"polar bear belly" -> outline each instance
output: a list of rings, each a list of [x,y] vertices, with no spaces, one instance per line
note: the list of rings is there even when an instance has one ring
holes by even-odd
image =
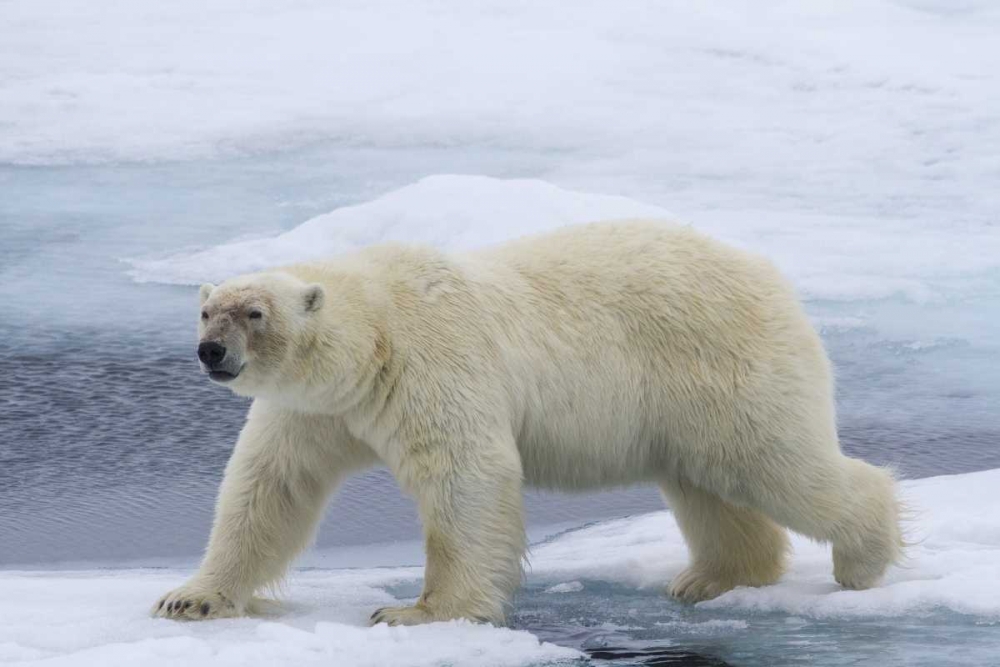
[[[581,396],[577,394],[573,403],[550,395],[549,400],[541,399],[525,417],[516,438],[526,484],[543,488],[579,491],[660,479],[668,466],[669,443],[663,425],[650,423],[648,416],[639,412],[639,400],[613,400],[601,395]]]

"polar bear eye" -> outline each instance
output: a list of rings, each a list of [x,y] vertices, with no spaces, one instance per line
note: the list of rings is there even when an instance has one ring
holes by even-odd
[[[208,320],[209,316],[206,310],[202,310],[201,313],[201,319],[204,320]]]
[[[262,312],[259,310],[254,309],[249,312],[249,318],[252,319],[261,319],[262,317]]]

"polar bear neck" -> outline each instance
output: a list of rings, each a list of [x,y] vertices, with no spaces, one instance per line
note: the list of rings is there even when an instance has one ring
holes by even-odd
[[[352,272],[326,270],[319,274],[310,267],[297,268],[293,275],[322,284],[327,291],[326,306],[302,323],[304,329],[291,342],[276,386],[259,395],[299,411],[322,414],[342,415],[366,405],[379,391],[380,380],[393,356],[391,340],[385,325],[386,315],[383,299],[377,297],[377,291],[365,276]]]

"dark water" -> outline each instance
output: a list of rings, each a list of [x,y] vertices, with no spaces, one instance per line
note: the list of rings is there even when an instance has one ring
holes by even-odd
[[[0,565],[27,565],[90,560],[112,561],[195,555],[204,546],[220,476],[249,404],[207,381],[198,370],[192,346],[151,334],[90,331],[76,337],[40,329],[32,344],[0,345]],[[996,394],[963,378],[961,391],[940,377],[921,383],[929,368],[939,370],[966,364],[982,366],[978,356],[963,360],[961,350],[941,349],[936,357],[886,353],[883,343],[853,332],[849,337],[828,336],[840,377],[842,440],[845,451],[873,462],[895,464],[905,478],[1000,467],[1000,419],[994,410]],[[416,539],[420,528],[411,500],[402,496],[386,470],[374,470],[349,480],[336,495],[319,536],[320,547]],[[534,525],[580,522],[659,509],[663,506],[654,488],[638,488],[596,494],[576,495],[528,493],[528,520]]]

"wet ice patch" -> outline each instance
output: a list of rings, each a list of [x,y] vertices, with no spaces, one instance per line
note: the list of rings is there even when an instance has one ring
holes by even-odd
[[[553,594],[570,593],[582,591],[584,587],[582,583],[578,581],[572,581],[558,584],[551,586],[545,590],[546,593]]]
[[[749,623],[744,620],[728,620],[714,619],[701,622],[689,622],[677,621],[655,622],[657,626],[673,631],[688,633],[701,633],[716,634],[734,631],[741,631],[749,628]]]

